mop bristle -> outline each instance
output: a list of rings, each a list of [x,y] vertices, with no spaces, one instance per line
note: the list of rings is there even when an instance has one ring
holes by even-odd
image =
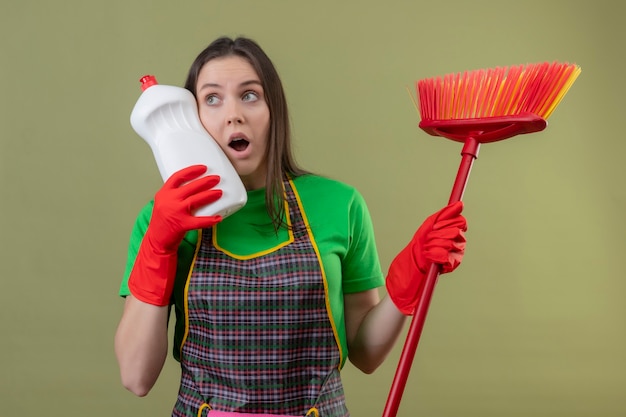
[[[419,110],[422,120],[476,119],[532,113],[544,119],[548,118],[577,78],[581,70],[578,65],[566,63],[545,63],[531,64],[470,71],[421,80],[416,83],[419,102]]]

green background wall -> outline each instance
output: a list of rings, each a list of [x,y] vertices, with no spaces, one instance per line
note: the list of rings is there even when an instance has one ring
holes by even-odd
[[[24,0],[0,5],[0,307],[0,416],[166,416],[175,398],[178,380],[177,365],[169,359],[161,378],[148,398],[135,398],[120,386],[112,338],[123,306],[116,293],[123,272],[128,235],[138,211],[161,183],[149,148],[129,127],[129,114],[139,94],[139,76],[154,72],[162,83],[181,85],[193,57],[216,36],[245,34],[258,40],[272,57],[283,78],[291,107],[298,160],[309,169],[358,186],[370,205],[384,269],[426,215],[445,204],[460,159],[458,143],[429,136],[417,128],[419,118],[406,92],[417,79],[472,69],[556,60],[579,63],[584,71],[551,118],[546,131],[482,147],[465,196],[469,243],[463,267],[439,281],[399,416],[626,416],[626,282],[623,265],[626,249],[624,135],[625,10],[620,0],[434,1],[132,1]],[[348,364],[344,373],[349,405],[354,416],[381,416],[401,346],[374,375],[362,375]]]

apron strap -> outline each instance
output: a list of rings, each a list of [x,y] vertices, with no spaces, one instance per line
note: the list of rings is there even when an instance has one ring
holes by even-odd
[[[312,407],[307,413],[305,416],[306,417],[310,417],[308,416],[315,417],[319,417],[319,413],[316,407]]]
[[[208,409],[211,410],[211,408],[209,404],[205,403],[199,408],[198,412],[197,417],[202,417],[202,412],[204,409]]]

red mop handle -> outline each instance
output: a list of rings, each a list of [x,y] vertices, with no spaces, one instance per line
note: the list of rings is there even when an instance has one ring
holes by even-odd
[[[425,281],[423,295],[418,301],[409,329],[390,391],[383,413],[383,417],[395,417],[397,413],[419,341],[435,286],[440,272],[440,266],[436,264],[431,264]],[[477,158],[480,144],[474,137],[468,137],[461,152],[462,158],[450,197],[449,204],[462,200],[463,194],[466,187],[473,162]]]

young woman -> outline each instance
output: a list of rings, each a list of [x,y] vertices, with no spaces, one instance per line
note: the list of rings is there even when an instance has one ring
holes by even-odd
[[[405,322],[415,307],[426,271],[432,261],[442,265],[443,273],[458,267],[464,253],[466,224],[461,203],[448,206],[426,219],[406,248],[393,260],[385,280],[380,267],[370,215],[361,195],[351,186],[307,172],[297,166],[291,153],[289,119],[282,83],[271,61],[255,42],[246,38],[219,38],[200,53],[190,69],[185,87],[195,95],[202,124],[229,157],[248,191],[248,203],[228,218],[193,216],[194,209],[221,198],[217,176],[199,177],[208,169],[203,166],[191,166],[174,174],[140,213],[131,236],[127,268],[120,292],[126,301],[114,342],[123,385],[138,396],[145,396],[158,378],[168,352],[167,327],[171,306],[175,309],[176,321],[173,354],[182,366],[181,384],[172,416],[266,415],[335,417],[348,415],[339,372],[347,359],[366,374],[374,371],[391,350]],[[386,283],[388,295],[380,299],[379,288]]]

